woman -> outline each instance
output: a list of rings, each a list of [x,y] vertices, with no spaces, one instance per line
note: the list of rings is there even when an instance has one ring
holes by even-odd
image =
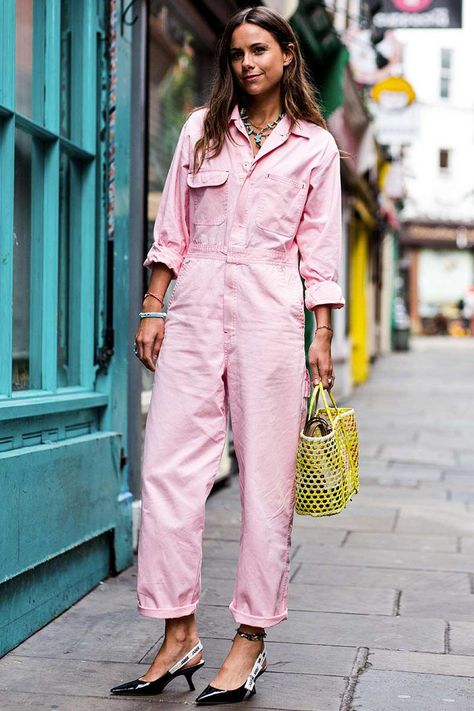
[[[239,560],[233,598],[229,607],[238,628],[229,653],[217,675],[197,699],[198,705],[239,701],[255,692],[255,679],[266,669],[265,630],[287,618],[289,556],[294,500],[294,469],[296,448],[310,386],[305,364],[303,291],[297,263],[306,285],[306,306],[316,314],[317,328],[308,354],[313,380],[330,389],[334,381],[331,347],[330,310],[345,304],[337,280],[341,233],[339,153],[312,95],[295,35],[287,22],[277,13],[263,6],[239,11],[227,24],[218,48],[218,70],[208,106],[194,111],[183,126],[159,207],[152,246],[143,265],[153,271],[142,311],[159,314],[170,279],[178,275],[166,318],[142,317],[136,336],[136,355],[154,374],[152,397],[146,428],[143,469],[142,518],[138,559],[138,608],[142,615],[166,619],[165,641],[148,671],[141,678],[114,688],[114,693],[157,694],[176,676],[184,674],[193,690],[192,674],[204,664],[194,614],[199,600],[205,503],[216,476],[224,444],[229,405],[239,469],[242,519]]]

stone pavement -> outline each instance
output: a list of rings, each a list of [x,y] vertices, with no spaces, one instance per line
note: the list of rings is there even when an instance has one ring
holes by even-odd
[[[361,437],[361,491],[343,514],[322,520],[295,516],[289,619],[268,631],[269,671],[257,682],[257,693],[244,708],[312,711],[474,711],[474,430],[472,408],[474,400],[474,339],[414,339],[411,352],[391,354],[377,361],[370,380],[350,398],[356,409]],[[0,708],[4,711],[56,709],[63,711],[143,711],[155,708],[174,710],[191,708],[196,694],[210,681],[224,656],[235,628],[228,609],[236,563],[239,528],[238,485],[218,491],[208,500],[202,596],[197,616],[207,664],[196,676],[197,692],[188,693],[184,679],[173,682],[161,696],[140,700],[109,697],[109,687],[143,673],[157,651],[163,631],[163,622],[140,617],[135,609],[135,568],[107,581],[0,661]]]

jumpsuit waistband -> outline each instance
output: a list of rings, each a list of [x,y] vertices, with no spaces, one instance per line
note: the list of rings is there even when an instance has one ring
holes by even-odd
[[[267,249],[254,247],[238,246],[233,246],[226,248],[216,245],[205,245],[192,242],[184,258],[196,256],[197,257],[212,259],[237,264],[270,263],[285,264],[291,266],[297,266],[298,262],[298,255],[297,250],[288,252],[282,249]]]

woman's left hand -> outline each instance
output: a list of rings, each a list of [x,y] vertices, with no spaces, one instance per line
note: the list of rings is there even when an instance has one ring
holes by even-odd
[[[321,379],[324,388],[330,390],[334,384],[334,375],[331,351],[331,332],[325,329],[322,329],[316,332],[308,352],[308,356],[313,385],[317,385]]]

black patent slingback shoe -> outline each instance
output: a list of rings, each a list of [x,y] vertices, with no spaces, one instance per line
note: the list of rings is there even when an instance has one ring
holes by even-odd
[[[110,690],[112,694],[119,695],[131,695],[136,696],[155,695],[160,694],[169,683],[175,678],[179,676],[185,676],[191,691],[196,690],[192,678],[193,674],[204,666],[205,661],[203,660],[196,664],[185,668],[185,664],[204,648],[200,640],[191,650],[162,676],[157,679],[152,681],[148,681],[138,678],[115,687]]]
[[[257,678],[266,671],[266,652],[264,648],[258,656],[250,673],[246,680],[240,687],[230,690],[220,690],[209,684],[204,690],[195,700],[197,705],[212,705],[232,703],[238,703],[249,698],[256,693],[255,683]],[[252,640],[263,639],[266,633],[258,633],[254,635],[248,635],[237,630],[240,635]]]

